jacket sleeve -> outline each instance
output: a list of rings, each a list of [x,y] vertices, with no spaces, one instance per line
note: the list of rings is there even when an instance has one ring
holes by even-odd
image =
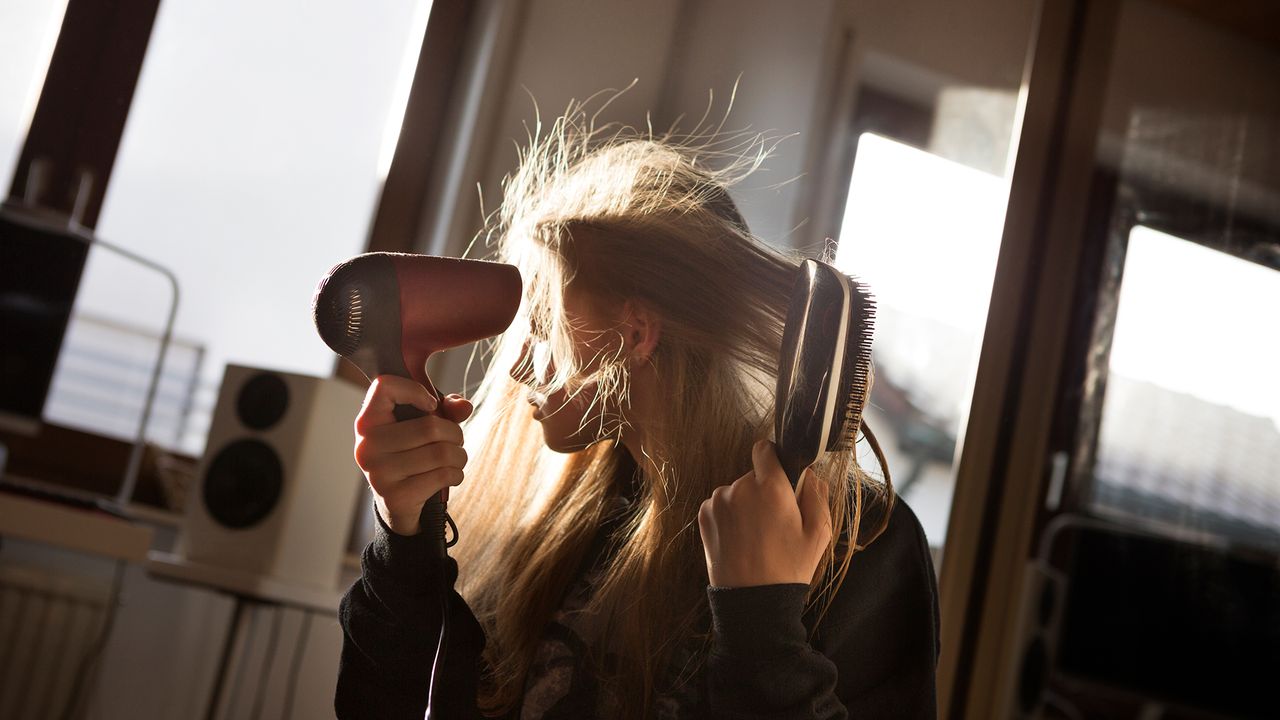
[[[927,546],[917,521],[904,504],[882,536],[852,559],[850,570],[826,615],[811,634],[812,617],[804,615],[805,584],[785,584],[733,589],[710,587],[708,592],[712,621],[712,648],[708,663],[708,699],[711,716],[720,720],[842,718],[935,718],[936,710],[934,673],[938,654],[936,584]]]
[[[338,611],[343,637],[335,702],[337,718],[422,719],[427,705],[433,666],[441,629],[442,591],[450,598],[449,647],[453,662],[451,688],[460,688],[466,712],[456,717],[480,717],[474,710],[476,683],[482,670],[479,658],[484,642],[483,632],[463,600],[452,588],[458,572],[456,561],[447,557],[443,563],[431,557],[426,536],[401,536],[390,531],[379,516],[373,541],[363,550],[361,561],[362,574],[343,597]],[[433,706],[439,708],[441,700],[433,700]],[[455,708],[460,702],[455,697],[451,705]]]

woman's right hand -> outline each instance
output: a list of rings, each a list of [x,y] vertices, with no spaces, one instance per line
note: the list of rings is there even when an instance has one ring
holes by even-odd
[[[398,422],[392,413],[396,405],[411,405],[431,414],[437,407],[436,399],[418,382],[397,376],[383,375],[372,381],[354,425],[355,439],[354,457],[373,491],[378,512],[391,531],[401,535],[414,535],[420,532],[419,518],[422,508],[431,497],[445,488],[460,484],[464,478],[463,469],[467,460],[460,423],[472,414],[472,404],[460,395],[453,394],[443,397],[439,414]]]

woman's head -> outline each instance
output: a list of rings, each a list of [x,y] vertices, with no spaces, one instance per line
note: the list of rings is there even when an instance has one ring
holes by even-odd
[[[661,337],[661,318],[651,310],[634,301],[624,301],[620,307],[612,307],[572,291],[565,293],[563,310],[576,378],[582,378],[570,386],[553,387],[551,383],[558,371],[549,340],[541,334],[530,334],[524,343],[521,354],[509,371],[512,378],[530,387],[526,396],[533,407],[532,416],[541,426],[545,444],[550,450],[561,453],[577,452],[612,436],[632,449],[642,447],[641,427],[647,423],[641,418],[650,412],[656,395],[657,378],[646,365]],[[627,377],[625,424],[620,393],[600,393],[596,376],[605,362],[624,364]]]
[[[699,145],[615,131],[606,136],[587,128],[580,108],[559,120],[548,137],[535,139],[505,187],[504,203],[491,230],[499,259],[517,265],[525,281],[525,296],[513,327],[497,341],[468,430],[469,481],[454,499],[463,539],[458,548],[463,590],[490,632],[495,670],[489,699],[497,706],[515,701],[541,632],[598,528],[606,499],[623,487],[617,475],[634,471],[635,503],[616,537],[588,608],[604,617],[609,637],[596,638],[598,647],[615,649],[620,664],[612,686],[627,707],[688,679],[664,674],[673,656],[691,650],[671,644],[705,630],[705,569],[696,520],[698,507],[714,488],[749,471],[752,442],[770,436],[779,347],[789,297],[801,254],[772,249],[750,234],[727,189],[762,160],[761,145],[735,158]],[[832,482],[833,529],[856,527],[861,480],[849,452],[828,458],[825,477],[845,478],[852,469],[858,483]],[[820,571],[815,597],[842,579],[849,555],[832,547]]]
[[[512,340],[523,332],[527,340],[511,369],[512,376],[530,386],[550,448],[581,449],[582,444],[607,439],[624,442],[638,456],[665,444],[691,388],[678,384],[677,377],[697,376],[717,367],[769,375],[776,360],[775,337],[797,260],[767,248],[749,234],[726,189],[732,171],[712,169],[692,150],[652,139],[614,140],[601,148],[576,148],[581,157],[565,157],[567,147],[535,147],[508,186],[501,218],[499,257],[520,267],[528,288]],[[739,395],[747,373],[733,380],[732,394]],[[764,400],[771,388],[760,385],[757,400]]]

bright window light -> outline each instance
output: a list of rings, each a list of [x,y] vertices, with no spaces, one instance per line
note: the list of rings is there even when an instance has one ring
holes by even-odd
[[[895,483],[918,515],[932,546],[940,548],[945,537],[954,483],[952,452],[969,404],[1009,193],[1005,179],[871,133],[860,136],[835,265],[867,282],[879,305],[874,352],[877,379],[867,416],[884,448]]]
[[[1267,322],[1267,312],[1280,307],[1280,278],[1275,270],[1139,225],[1130,232],[1110,359],[1111,372],[1139,379],[1254,416],[1269,417],[1280,427],[1280,382],[1275,377],[1280,364],[1280,334]]]
[[[929,351],[932,339],[922,332],[937,325],[946,333],[979,341],[986,319],[1009,187],[1004,179],[868,132],[860,137],[836,262],[837,267],[868,282],[885,317],[877,327],[877,364],[885,365],[938,415],[958,420],[972,375],[968,357],[953,359],[954,370],[938,368],[939,357]]]

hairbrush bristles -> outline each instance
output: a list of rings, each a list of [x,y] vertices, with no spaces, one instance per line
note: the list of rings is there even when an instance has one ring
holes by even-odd
[[[876,311],[875,301],[865,284],[848,277],[851,307],[849,316],[841,385],[848,388],[849,392],[840,411],[841,417],[834,419],[838,429],[827,448],[828,452],[847,449],[856,443],[858,433],[861,428],[864,407],[869,399],[872,344]]]
[[[870,386],[872,331],[876,306],[865,286],[826,263],[808,259],[801,265],[786,317],[780,352],[775,415],[775,435],[779,461],[794,487],[804,471],[824,453],[849,448],[855,443]]]

